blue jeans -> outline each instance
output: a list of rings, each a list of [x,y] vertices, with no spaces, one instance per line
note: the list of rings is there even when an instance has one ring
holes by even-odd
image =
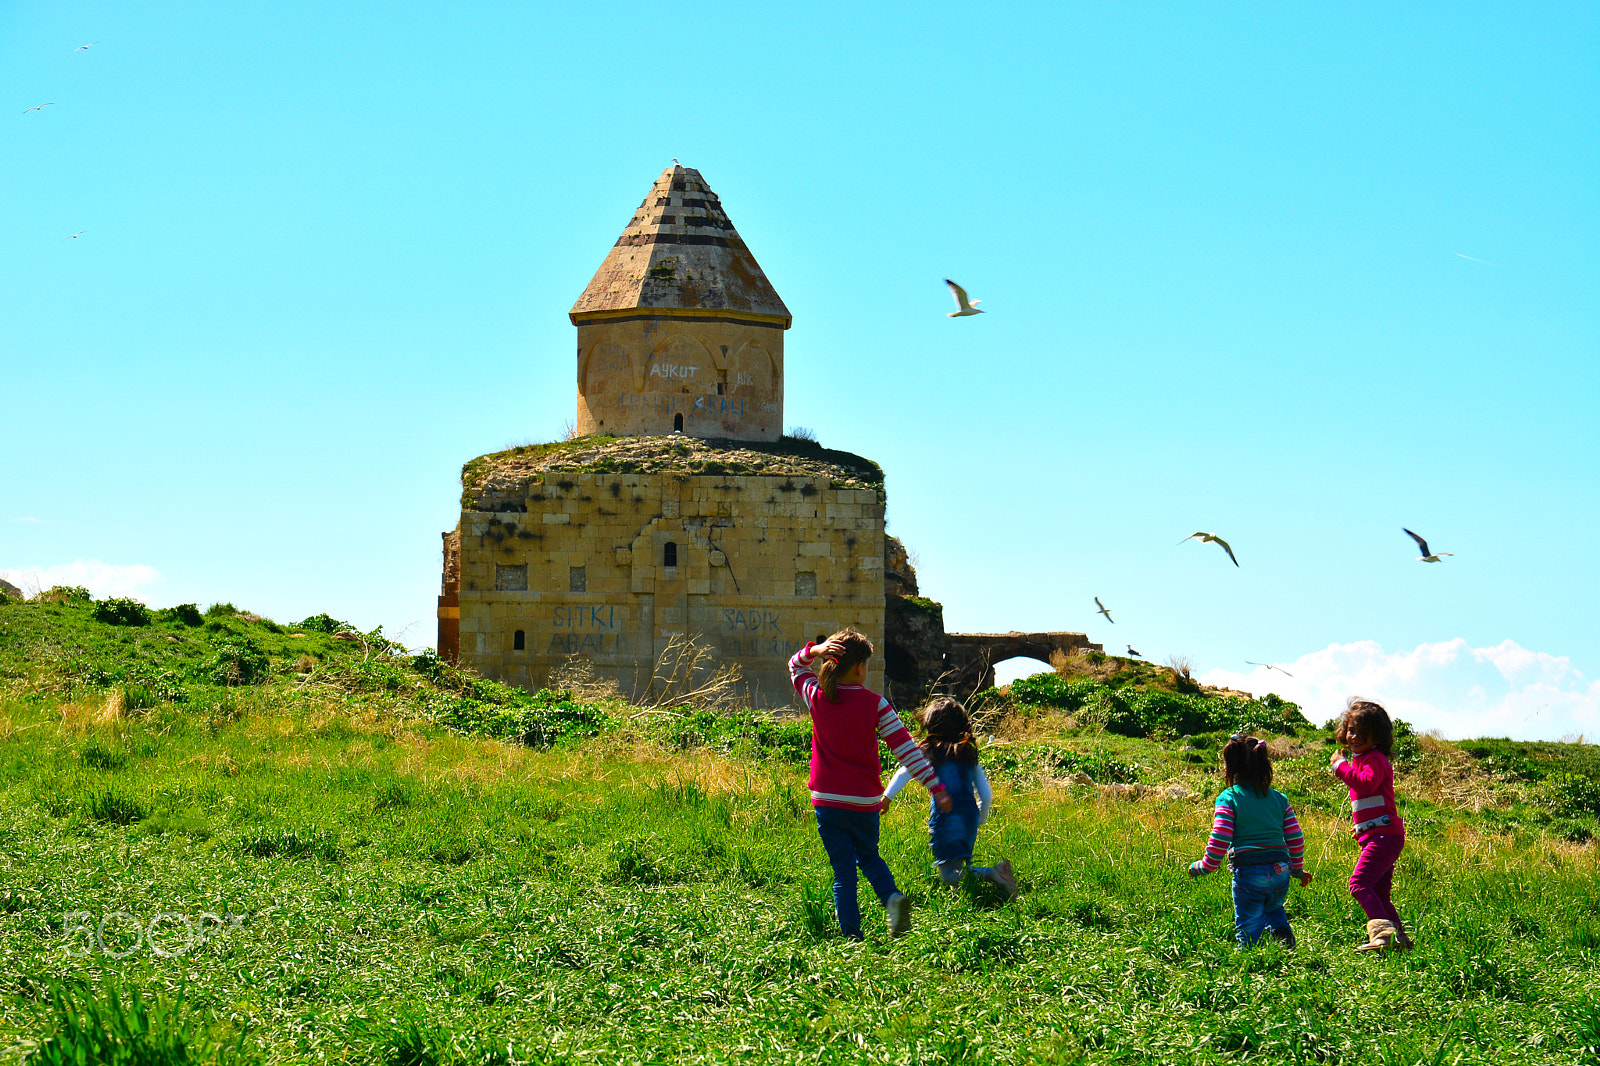
[[[888,866],[878,853],[879,835],[879,812],[817,806],[815,812],[819,834],[834,875],[833,889],[836,911],[842,932],[847,936],[861,938],[861,918],[857,894],[857,866],[861,870],[881,902],[886,902],[898,890]]]
[[[1289,863],[1272,863],[1234,868],[1232,888],[1235,912],[1236,938],[1240,946],[1250,946],[1260,938],[1267,927],[1282,934],[1290,930],[1289,921],[1283,905],[1287,895],[1290,878]]]

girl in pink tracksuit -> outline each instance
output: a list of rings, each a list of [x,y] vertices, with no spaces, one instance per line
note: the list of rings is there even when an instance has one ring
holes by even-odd
[[[1377,703],[1352,698],[1336,729],[1334,738],[1343,750],[1332,755],[1330,768],[1349,788],[1354,824],[1352,833],[1362,850],[1349,882],[1349,890],[1368,917],[1367,940],[1357,951],[1379,951],[1392,948],[1407,949],[1413,946],[1391,900],[1393,870],[1404,846],[1404,826],[1396,805],[1392,764],[1393,728],[1386,711]]]
[[[833,888],[836,911],[842,932],[851,939],[862,939],[861,918],[857,896],[857,867],[864,874],[886,909],[890,936],[900,936],[910,928],[910,899],[899,891],[890,870],[878,851],[883,788],[878,743],[880,736],[896,758],[929,789],[939,810],[949,811],[952,802],[938,776],[887,700],[863,686],[866,666],[874,647],[864,635],[846,628],[816,646],[809,642],[788,661],[791,679],[811,715],[813,731],[809,782],[819,833],[834,874]]]

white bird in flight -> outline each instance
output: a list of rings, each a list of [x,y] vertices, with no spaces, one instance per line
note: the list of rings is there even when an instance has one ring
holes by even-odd
[[[21,113],[25,114],[34,111],[42,110],[42,107],[53,106],[53,103],[46,103],[27,109]]]
[[[99,43],[100,42],[94,41],[80,46],[73,51],[78,51],[85,50]]]
[[[1110,623],[1114,624],[1114,620],[1107,609],[1096,596],[1094,599],[1097,605],[1097,613],[1104,615]]]
[[[1283,673],[1287,676],[1294,677],[1288,671],[1270,664],[1257,662],[1246,660],[1247,664],[1252,665],[1262,666],[1270,670],[1276,670]]]
[[[1215,543],[1222,547],[1237,568],[1239,566],[1238,562],[1228,543],[1214,533],[1198,531],[1183,539],[1180,544],[1191,539],[1200,538],[1203,543]]]
[[[961,317],[984,313],[984,311],[974,306],[982,300],[969,300],[966,291],[962,287],[946,277],[945,282],[950,289],[958,306],[958,311],[949,313],[948,317]]]
[[[1403,527],[1403,531],[1415,541],[1422,554],[1417,561],[1422,561],[1430,563],[1436,563],[1440,561],[1441,557],[1453,555],[1453,553],[1442,552],[1434,553],[1430,551],[1426,541],[1419,535]]]
[[[74,239],[82,235],[87,231],[79,231],[79,232],[68,236],[62,239],[65,241],[66,240]]]

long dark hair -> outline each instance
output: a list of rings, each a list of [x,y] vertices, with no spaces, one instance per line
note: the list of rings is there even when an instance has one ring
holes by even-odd
[[[1249,784],[1258,795],[1266,796],[1271,786],[1273,772],[1266,742],[1251,736],[1233,735],[1222,751],[1224,770],[1225,784],[1230,787],[1242,782]]]
[[[1385,709],[1376,702],[1351,697],[1347,704],[1347,709],[1335,729],[1335,741],[1342,746],[1347,746],[1357,738],[1367,740],[1387,757],[1393,757],[1393,725]]]
[[[935,765],[951,760],[969,764],[977,762],[978,754],[971,737],[971,722],[962,704],[950,697],[940,697],[928,704],[921,713],[921,720],[926,735],[920,746],[927,757]]]
[[[838,702],[837,690],[838,676],[871,657],[874,649],[869,639],[857,631],[847,628],[832,635],[829,640],[843,645],[843,651],[835,658],[824,658],[818,667],[817,674],[824,695],[831,702]]]

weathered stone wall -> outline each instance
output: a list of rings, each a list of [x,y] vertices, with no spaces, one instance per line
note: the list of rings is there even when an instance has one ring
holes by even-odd
[[[783,326],[776,324],[658,312],[582,321],[578,325],[577,429],[580,434],[667,435],[677,430],[691,436],[776,441],[783,435]]]
[[[757,706],[783,706],[793,701],[785,661],[804,642],[850,625],[872,635],[884,632],[884,503],[878,488],[841,487],[831,478],[667,472],[632,473],[548,470],[511,478],[496,476],[468,495],[459,530],[459,662],[486,676],[535,689],[572,656],[588,659],[599,675],[617,680],[626,695],[646,696],[655,662],[674,637],[690,636],[714,648],[721,661],[739,664]],[[882,685],[882,657],[873,658],[868,686]]]

